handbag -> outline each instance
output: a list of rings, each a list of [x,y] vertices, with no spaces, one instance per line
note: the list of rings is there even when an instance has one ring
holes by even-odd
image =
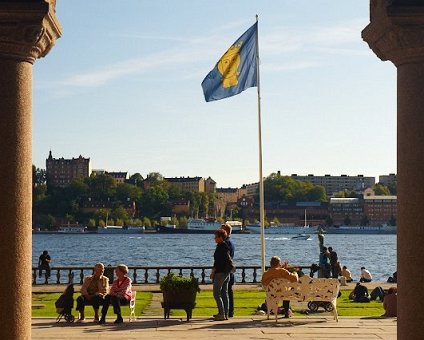
[[[236,269],[235,265],[234,264],[233,260],[230,255],[228,251],[227,253],[227,260],[225,268],[225,272],[230,273],[235,273]]]

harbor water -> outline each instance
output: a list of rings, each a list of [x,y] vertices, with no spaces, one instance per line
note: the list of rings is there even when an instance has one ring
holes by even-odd
[[[44,250],[48,250],[52,258],[52,267],[59,266],[91,266],[97,262],[114,265],[121,263],[134,266],[211,266],[213,262],[213,254],[215,247],[213,234],[129,234],[125,235],[113,234],[108,235],[88,234],[83,235],[63,234],[33,234],[33,265],[37,266],[38,257]],[[325,246],[331,246],[338,254],[341,265],[346,265],[351,271],[355,281],[359,278],[360,268],[364,266],[369,269],[375,281],[384,281],[396,271],[396,235],[332,235],[325,235]],[[290,265],[301,265],[308,266],[314,263],[318,263],[319,253],[319,246],[317,236],[313,235],[311,240],[291,240],[292,235],[267,235],[265,239],[266,247],[266,265],[272,256],[276,255],[288,261]],[[236,247],[235,262],[237,266],[260,266],[260,236],[249,234],[236,234],[231,237]]]

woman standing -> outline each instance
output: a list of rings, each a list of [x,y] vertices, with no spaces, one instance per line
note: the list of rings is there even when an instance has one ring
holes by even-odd
[[[230,258],[229,252],[230,250],[225,241],[226,239],[226,232],[221,229],[215,231],[215,241],[217,245],[214,254],[214,265],[210,277],[213,281],[213,294],[217,304],[218,310],[218,314],[214,315],[214,320],[217,321],[227,320],[229,312],[229,305],[228,286],[230,274],[229,270]]]
[[[118,316],[114,323],[122,323],[123,319],[121,313],[121,305],[128,305],[131,299],[132,295],[132,283],[131,279],[127,276],[128,268],[125,264],[121,264],[116,267],[115,272],[117,279],[113,283],[111,288],[109,294],[105,296],[102,311],[102,315],[99,324],[104,324],[109,306],[111,303],[114,308],[114,313]]]

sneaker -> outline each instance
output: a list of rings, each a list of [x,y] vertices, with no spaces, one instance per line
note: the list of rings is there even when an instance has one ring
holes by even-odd
[[[220,314],[218,314],[214,316],[214,321],[222,321],[226,320],[225,316]]]
[[[105,318],[101,318],[98,322],[98,324],[105,324]]]
[[[86,321],[86,319],[84,318],[79,318],[77,321],[77,323],[82,323]]]

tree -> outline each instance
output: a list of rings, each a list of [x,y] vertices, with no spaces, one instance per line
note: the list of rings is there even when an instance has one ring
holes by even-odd
[[[274,217],[272,221],[272,224],[277,225],[281,224],[280,223],[279,219],[276,217]]]
[[[117,219],[122,220],[128,219],[128,214],[126,209],[121,206],[119,206],[115,208],[113,212],[113,216]]]
[[[179,226],[182,227],[186,227],[188,222],[187,217],[183,217],[185,216],[179,218]]]
[[[139,173],[134,173],[136,174],[131,175],[129,179],[128,178],[128,183],[134,185],[138,187],[142,187],[144,179],[142,175]]]
[[[129,184],[125,183],[121,183],[117,185],[115,199],[123,203],[131,201],[137,201],[141,198],[142,192],[140,188],[134,185]]]
[[[138,219],[135,219],[133,223],[137,226],[142,226],[143,224],[141,219],[137,218]]]
[[[171,224],[172,224],[178,227],[179,226],[179,222],[178,218],[174,215],[171,219]]]
[[[87,223],[88,227],[95,227],[96,225],[96,220],[94,219],[89,219],[88,224]]]
[[[110,176],[105,174],[102,174],[91,177],[87,180],[89,185],[90,190],[88,196],[98,200],[102,200],[106,201],[109,197],[109,199],[113,197],[115,193],[116,187],[115,180]]]
[[[50,229],[54,227],[56,223],[56,220],[54,216],[50,214],[48,214],[46,220],[47,227]]]
[[[145,216],[143,219],[143,225],[146,227],[151,227],[151,222],[149,218]]]
[[[150,217],[157,217],[167,215],[168,211],[169,211],[168,206],[168,199],[169,197],[167,191],[163,187],[159,185],[160,186],[154,186],[147,189],[141,199],[141,209],[143,214]]]
[[[378,183],[374,185],[373,189],[375,193],[375,195],[380,196],[384,195],[382,196],[390,195],[390,191],[389,188],[384,185],[380,183]]]
[[[47,177],[46,174],[46,170],[44,169],[36,168],[35,165],[32,165],[32,171],[33,183],[33,187],[37,187],[35,186],[46,184]]]
[[[279,174],[273,173],[264,180],[264,189],[265,201],[272,202],[284,202],[311,201],[316,201],[323,202],[327,200],[325,189],[321,186],[316,186],[309,182],[306,182],[295,180],[287,176],[282,176]]]
[[[107,211],[103,209],[101,209],[97,210],[94,214],[94,218],[100,222],[100,220],[106,221],[104,220],[106,220],[108,216],[108,212]]]

